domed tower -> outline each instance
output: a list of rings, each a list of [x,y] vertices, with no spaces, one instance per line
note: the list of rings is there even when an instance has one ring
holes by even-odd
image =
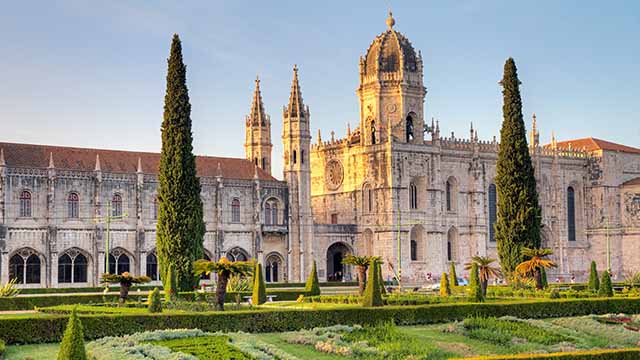
[[[392,139],[397,142],[423,144],[424,135],[424,99],[426,95],[426,89],[423,85],[423,64],[421,54],[416,52],[407,38],[399,32],[394,30],[395,20],[390,12],[387,21],[387,30],[375,38],[369,47],[365,56],[360,58],[360,85],[357,91],[360,102],[360,113],[361,145],[374,145]]]
[[[271,174],[271,153],[272,151],[270,118],[265,112],[260,89],[260,80],[256,77],[255,84],[255,91],[254,91],[250,114],[246,117],[245,132],[245,150],[246,158],[262,169]]]

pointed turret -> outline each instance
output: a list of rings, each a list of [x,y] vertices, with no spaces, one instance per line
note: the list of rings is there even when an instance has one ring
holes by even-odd
[[[99,154],[96,154],[96,161],[94,171],[97,172],[101,172],[101,166],[100,161]]]
[[[264,108],[260,87],[260,78],[256,77],[254,90],[250,113],[246,118],[245,152],[246,158],[254,163],[254,165],[259,167],[271,174],[271,153],[272,147],[270,129],[270,119]]]
[[[533,113],[532,118],[532,127],[530,135],[530,141],[529,146],[535,148],[539,146],[539,132],[537,129],[537,118],[535,113]]]
[[[53,158],[53,154],[54,153],[50,152],[49,163],[48,168],[50,169],[54,169],[55,167]]]
[[[308,109],[309,108],[305,109],[299,83],[298,76],[298,70],[297,65],[294,65],[293,72],[293,77],[288,105],[285,109],[285,117],[298,117],[302,120],[307,118]]]

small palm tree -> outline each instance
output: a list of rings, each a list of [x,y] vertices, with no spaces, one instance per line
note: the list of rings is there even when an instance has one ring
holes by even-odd
[[[556,263],[551,260],[544,258],[553,254],[553,250],[546,248],[523,248],[522,253],[523,256],[530,259],[519,264],[515,269],[517,273],[525,276],[529,276],[533,275],[536,285],[536,289],[541,290],[543,289],[542,273],[541,270],[553,267],[557,267]]]
[[[351,265],[355,266],[358,276],[359,290],[359,296],[363,295],[365,287],[366,277],[367,270],[372,260],[377,261],[381,259],[376,256],[357,256],[349,254],[343,258],[342,263],[346,265]]]
[[[216,309],[222,311],[224,310],[224,300],[226,293],[227,284],[230,276],[237,274],[242,275],[250,275],[254,266],[254,262],[238,261],[231,262],[227,258],[223,256],[217,262],[202,259],[198,260],[193,263],[193,271],[195,275],[203,273],[208,275],[212,272],[216,272],[218,276],[216,287]]]
[[[486,297],[488,282],[489,278],[494,277],[499,278],[502,274],[500,267],[490,265],[496,261],[496,259],[480,256],[473,256],[471,262],[465,264],[465,270],[471,270],[472,266],[474,263],[478,265],[480,283],[483,297]]]
[[[120,294],[119,303],[125,303],[128,296],[129,290],[132,284],[138,284],[147,283],[151,281],[150,277],[144,276],[137,276],[133,275],[128,272],[124,272],[120,274],[114,274],[104,273],[102,276],[102,282],[106,284],[107,288],[110,283],[120,283]]]

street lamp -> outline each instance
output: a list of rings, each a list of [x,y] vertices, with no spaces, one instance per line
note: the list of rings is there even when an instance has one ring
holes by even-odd
[[[97,223],[106,223],[106,229],[105,252],[105,274],[109,269],[109,264],[110,234],[110,225],[113,220],[118,220],[123,219],[128,217],[128,213],[124,213],[120,215],[113,215],[111,206],[111,202],[108,202],[107,207],[107,215],[103,217],[97,217],[93,220]]]

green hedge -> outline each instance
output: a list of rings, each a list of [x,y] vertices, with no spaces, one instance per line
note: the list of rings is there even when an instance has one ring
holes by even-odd
[[[464,360],[505,360],[526,359],[545,359],[568,360],[635,360],[640,359],[640,348],[631,348],[627,349],[599,350],[576,352],[569,352],[545,354],[529,354],[509,355],[489,356],[469,358],[464,358]],[[463,360],[462,358],[458,359],[452,359],[455,360]]]
[[[1,338],[0,340],[0,359],[2,359],[4,355],[6,349],[5,347],[5,343]]]
[[[108,336],[118,336],[147,330],[187,328],[213,332],[221,331],[270,332],[294,331],[304,328],[323,327],[338,324],[351,325],[356,324],[371,325],[392,320],[399,325],[426,324],[462,320],[469,316],[515,316],[523,318],[541,318],[613,313],[640,313],[640,298],[607,298],[605,299],[584,299],[528,302],[516,301],[501,303],[474,303],[444,304],[413,306],[389,306],[375,309],[359,307],[315,310],[275,309],[271,310],[212,312],[179,314],[101,315],[81,315],[86,339],[93,339]],[[39,343],[60,341],[69,317],[56,315],[46,316],[36,314],[30,317],[20,316],[7,316],[0,318],[0,332],[7,343]]]
[[[62,288],[32,288],[20,289],[20,294],[42,294],[73,293],[92,293],[90,292],[100,293],[104,290],[104,286],[100,287],[84,287]],[[136,291],[139,289],[142,291],[150,291],[154,288],[159,286],[149,285],[134,285],[130,289],[130,291]],[[109,287],[110,291],[115,292],[119,292],[119,286],[113,285]],[[160,289],[162,289],[162,285],[159,285]]]

